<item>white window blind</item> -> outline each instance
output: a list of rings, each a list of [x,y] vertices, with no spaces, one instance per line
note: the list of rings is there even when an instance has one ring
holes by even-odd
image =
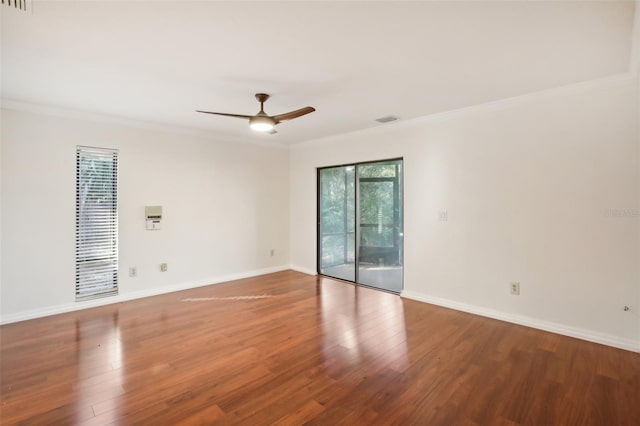
[[[118,223],[117,187],[118,171],[118,150],[77,146],[76,155],[76,300],[82,300],[113,295],[118,293],[118,247],[117,243]]]

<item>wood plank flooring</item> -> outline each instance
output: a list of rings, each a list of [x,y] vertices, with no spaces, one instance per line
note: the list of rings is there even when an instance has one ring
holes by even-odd
[[[434,306],[334,280],[286,271],[278,273],[2,326],[0,356],[1,403],[0,422],[4,425],[22,424],[149,425],[197,424],[296,425],[300,424],[543,425],[640,425],[640,354],[625,351]]]

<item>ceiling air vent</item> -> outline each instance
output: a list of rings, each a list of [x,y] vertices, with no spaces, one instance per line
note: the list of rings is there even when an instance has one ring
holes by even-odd
[[[394,116],[385,116],[374,120],[380,123],[385,123],[389,122],[396,121],[398,118]]]
[[[3,6],[4,5],[13,8],[25,11],[27,11],[27,0],[1,0]]]

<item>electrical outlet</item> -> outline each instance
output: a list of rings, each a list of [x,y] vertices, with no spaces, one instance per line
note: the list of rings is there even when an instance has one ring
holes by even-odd
[[[448,221],[448,211],[446,210],[440,210],[439,213],[438,218],[439,216],[439,221]]]
[[[270,255],[271,257],[275,256],[275,250],[273,249],[270,250]]]
[[[165,272],[167,271],[167,267],[168,267],[167,263],[162,263],[161,262],[160,267],[161,272]]]
[[[519,295],[520,293],[520,283],[518,282],[512,282],[510,285],[510,293],[513,295]]]
[[[129,268],[129,277],[137,277],[137,268],[134,266]]]

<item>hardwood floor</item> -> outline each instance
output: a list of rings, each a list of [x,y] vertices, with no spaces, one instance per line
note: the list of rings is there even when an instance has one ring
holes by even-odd
[[[287,271],[274,274],[1,326],[1,424],[158,424],[331,424],[514,425],[640,425],[640,354],[634,353],[404,299],[394,295],[325,278]]]

